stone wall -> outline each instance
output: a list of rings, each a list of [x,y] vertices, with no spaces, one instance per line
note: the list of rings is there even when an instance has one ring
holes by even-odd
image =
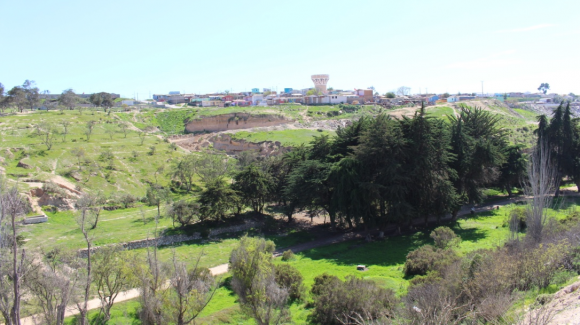
[[[130,250],[155,246],[170,246],[182,242],[201,239],[202,237],[200,233],[194,233],[191,235],[179,235],[163,236],[156,238],[146,239],[133,241],[119,244],[125,249]],[[209,237],[213,237],[222,234],[246,231],[252,228],[259,228],[263,226],[263,222],[249,221],[244,224],[212,229],[209,232]],[[78,251],[79,256],[83,257],[87,257],[87,249],[82,249]],[[97,246],[92,248],[92,253],[101,247]]]
[[[260,114],[256,115],[236,113],[204,117],[198,119],[194,119],[187,123],[185,127],[186,131],[191,133],[196,132],[204,132],[202,131],[216,132],[230,130],[254,128],[255,127],[274,126],[292,122],[281,115]]]

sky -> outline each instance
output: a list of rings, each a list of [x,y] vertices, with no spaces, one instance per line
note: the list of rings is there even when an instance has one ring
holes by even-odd
[[[312,87],[311,74],[330,74],[328,86],[337,89],[348,89],[374,87],[381,94],[407,85],[412,93],[479,92],[486,92],[536,91],[541,83],[550,83],[551,92],[580,94],[580,0],[539,1],[535,0],[408,0],[404,1],[372,0],[343,1],[311,0],[278,1],[240,0],[183,1],[117,0],[84,1],[46,0],[12,1],[0,0],[0,81],[7,89],[21,84],[27,79],[36,81],[38,88],[56,94],[72,87],[77,93],[110,92],[119,93],[124,97],[144,99],[155,93],[163,94],[172,91],[193,93],[249,91],[253,88],[298,89]]]

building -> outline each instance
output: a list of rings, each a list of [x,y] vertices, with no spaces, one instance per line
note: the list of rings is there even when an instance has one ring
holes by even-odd
[[[287,94],[291,94],[293,91],[293,89],[291,88],[284,88],[284,93]]]
[[[447,102],[450,103],[462,101],[467,100],[475,99],[475,96],[461,95],[457,95],[453,96],[450,96],[447,98]]]
[[[253,96],[252,94],[251,101],[253,106],[259,105],[260,103],[264,101],[264,96],[261,94],[254,94]]]
[[[370,102],[374,102],[374,97],[373,90],[371,89],[355,89],[355,95],[359,97],[359,102],[362,103]]]
[[[312,75],[311,78],[314,84],[316,89],[320,91],[321,93],[326,95],[328,93],[327,88],[327,84],[329,79],[329,75],[327,74],[315,74],[317,75]]]
[[[343,104],[347,103],[347,96],[344,95],[334,94],[333,95],[325,96],[325,101],[328,101],[325,103],[332,104]]]

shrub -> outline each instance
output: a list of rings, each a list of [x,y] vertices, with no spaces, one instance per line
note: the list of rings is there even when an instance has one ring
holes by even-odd
[[[419,275],[426,275],[428,271],[438,271],[455,260],[457,258],[454,252],[450,250],[437,249],[431,245],[424,245],[413,251],[412,251],[407,255],[404,267],[404,272],[406,276]]]
[[[347,277],[345,281],[340,281],[336,277],[328,276],[321,277],[322,282],[317,287],[318,294],[314,298],[314,310],[311,317],[317,322],[321,324],[350,324],[353,318],[362,315],[369,320],[373,320],[392,317],[394,307],[396,306],[396,300],[392,290],[379,287],[376,283],[370,280],[366,280],[351,276]]]
[[[49,212],[54,213],[58,211],[57,207],[56,207],[52,205],[46,205],[42,207],[42,210],[46,212]]]
[[[300,300],[304,295],[305,288],[303,284],[303,278],[299,271],[291,265],[287,264],[279,264],[275,266],[275,281],[279,286],[288,290],[290,300]]]
[[[509,217],[509,225],[510,231],[515,232],[517,232],[526,229],[527,223],[526,225],[527,213],[526,208],[520,207],[511,210]]]
[[[317,295],[321,294],[323,289],[328,285],[331,283],[335,283],[340,281],[337,276],[326,274],[328,273],[323,273],[323,274],[316,276],[314,280],[314,284],[312,285],[311,292],[312,295]]]
[[[294,259],[295,257],[295,256],[292,250],[289,249],[289,250],[283,252],[282,257],[282,261],[289,261]]]
[[[550,282],[551,284],[560,285],[564,284],[569,280],[574,277],[577,276],[577,273],[572,271],[565,270],[562,270],[555,272]]]
[[[460,243],[461,239],[449,228],[444,226],[441,226],[432,231],[430,235],[431,238],[434,239],[435,245],[437,248],[444,249],[451,247],[456,246]]]

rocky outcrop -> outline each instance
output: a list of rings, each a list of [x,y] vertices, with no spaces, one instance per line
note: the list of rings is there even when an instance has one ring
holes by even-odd
[[[230,155],[236,155],[244,151],[253,151],[262,156],[273,156],[285,153],[291,150],[291,147],[283,147],[280,142],[265,141],[256,143],[247,141],[242,139],[233,139],[231,134],[222,133],[214,135],[185,136],[174,140],[170,140],[185,149],[192,151],[199,151],[210,146],[217,150],[224,151]]]
[[[266,114],[259,114],[255,115],[244,113],[231,113],[222,115],[203,117],[189,121],[185,127],[186,131],[190,133],[207,131],[210,132],[215,132],[240,129],[245,129],[257,127],[274,126],[291,122],[282,115]]]
[[[32,169],[32,166],[23,162],[21,161],[23,160],[19,161],[16,167],[18,167],[26,169]]]
[[[242,139],[240,140],[233,139],[229,134],[222,134],[215,137],[210,140],[212,142],[215,149],[223,151],[231,155],[235,155],[245,151],[254,151],[263,156],[273,156],[285,153],[292,149],[289,147],[283,147],[280,142],[265,141],[256,143],[247,141]]]

